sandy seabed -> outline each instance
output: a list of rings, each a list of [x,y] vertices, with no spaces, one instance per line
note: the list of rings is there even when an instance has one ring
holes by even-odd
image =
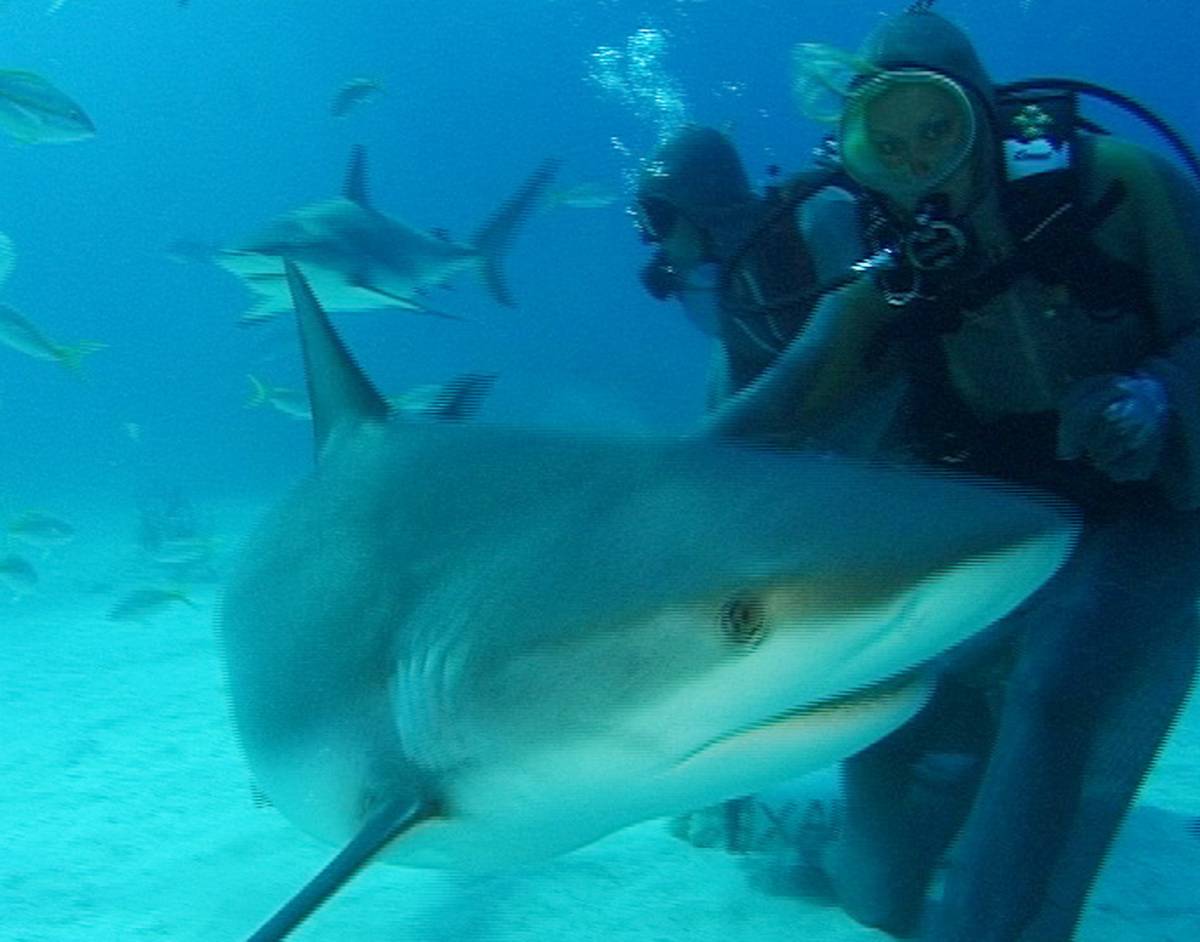
[[[212,626],[219,581],[199,581],[188,590],[199,607],[174,606],[143,623],[109,621],[111,605],[132,587],[162,584],[164,577],[143,559],[133,538],[136,522],[131,516],[86,509],[68,516],[80,530],[77,540],[44,556],[21,549],[40,571],[38,591],[13,601],[0,593],[0,909],[0,940],[234,940],[243,938],[325,862],[332,852],[290,826],[274,809],[257,805],[228,720]],[[834,907],[780,891],[782,862],[776,857],[698,849],[671,836],[662,821],[651,821],[535,868],[497,877],[474,878],[381,865],[371,866],[295,935],[296,939],[488,942],[603,939],[624,942],[773,942],[870,940],[891,938],[856,925]],[[1200,938],[1200,842],[1185,824],[1200,813],[1200,705],[1192,700],[1130,816],[1095,892],[1079,936],[1080,942],[1192,942]],[[213,574],[220,577],[259,508],[248,502],[212,507],[211,521],[221,535]],[[797,786],[802,794],[829,795],[834,778],[822,772]]]

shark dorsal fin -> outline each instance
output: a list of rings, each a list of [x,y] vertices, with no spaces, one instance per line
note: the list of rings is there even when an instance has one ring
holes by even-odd
[[[385,422],[388,416],[388,405],[356,362],[333,327],[301,272],[291,260],[285,260],[285,270],[296,314],[304,360],[318,459],[332,432],[340,426],[354,426],[369,422]]]
[[[355,145],[351,152],[343,184],[342,194],[345,199],[352,201],[364,208],[370,208],[370,204],[367,176],[366,153],[365,148],[361,145]]]

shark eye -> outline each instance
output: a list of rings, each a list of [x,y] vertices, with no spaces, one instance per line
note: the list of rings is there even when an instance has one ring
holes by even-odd
[[[762,640],[765,632],[765,609],[760,599],[750,595],[735,595],[724,603],[720,615],[722,633],[731,641],[740,646],[754,646]]]

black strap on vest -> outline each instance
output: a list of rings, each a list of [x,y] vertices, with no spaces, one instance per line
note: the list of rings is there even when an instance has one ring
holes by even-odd
[[[822,292],[817,288],[808,252],[794,221],[796,208],[816,192],[845,178],[839,168],[822,167],[795,174],[782,185],[767,189],[763,214],[744,238],[722,261],[717,286],[726,331],[749,342],[764,357],[772,357],[784,348],[801,328],[815,300]]]
[[[746,264],[750,255],[760,247],[774,228],[790,224],[798,206],[819,191],[844,179],[844,175],[839,168],[819,168],[797,173],[781,186],[768,189],[767,198],[770,208],[742,242],[723,263],[718,282],[719,288],[728,289],[740,267]],[[759,303],[745,305],[740,314],[752,315],[756,312],[763,314],[786,307],[811,295],[813,290],[809,289],[787,297],[771,298]]]

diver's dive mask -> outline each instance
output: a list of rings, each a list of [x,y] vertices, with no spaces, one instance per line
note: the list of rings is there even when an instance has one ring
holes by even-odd
[[[664,301],[679,293],[683,283],[683,279],[679,271],[671,262],[665,250],[660,247],[638,274],[644,288],[655,300]]]
[[[845,171],[865,189],[911,204],[938,190],[964,165],[975,143],[977,132],[976,113],[966,92],[958,83],[939,73],[915,68],[881,72],[867,78],[849,94],[839,124],[839,150]]]
[[[673,204],[666,200],[652,196],[640,197],[634,204],[633,211],[634,221],[643,242],[649,244],[659,244],[669,235],[678,217],[679,211]]]
[[[716,317],[715,311],[720,291],[721,266],[718,262],[708,261],[682,269],[673,264],[667,252],[660,248],[638,274],[644,288],[655,300],[662,301],[675,298],[681,302],[690,319],[709,334],[715,329]]]

